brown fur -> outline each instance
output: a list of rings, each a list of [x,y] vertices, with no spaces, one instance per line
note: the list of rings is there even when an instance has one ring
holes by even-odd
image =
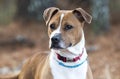
[[[21,74],[15,75],[17,74],[5,76],[0,76],[0,79],[49,79],[47,78],[52,79],[53,79],[50,68],[49,63],[49,59],[48,61],[49,55],[44,53],[40,54],[42,53],[38,53],[36,54],[26,61],[26,62],[23,67],[21,72],[19,73]],[[88,68],[87,72],[88,70],[87,74],[87,78],[85,79],[93,79],[90,67],[89,66],[88,64]]]
[[[50,29],[50,25],[54,23],[55,24],[55,28],[57,29],[59,25],[59,22],[61,14],[64,13],[65,14],[63,19],[62,23],[61,27],[62,26],[60,30],[61,32],[62,39],[64,40],[66,46],[67,45],[68,46],[71,42],[73,46],[74,45],[78,43],[80,41],[82,33],[81,31],[83,28],[84,23],[79,22],[79,21],[74,15],[72,12],[73,11],[63,12],[65,11],[61,11],[59,12],[55,15],[54,16],[51,20],[48,25],[48,33],[49,37],[54,30]],[[64,28],[66,24],[72,25],[73,27],[74,28],[68,31],[65,31]]]
[[[52,79],[53,79],[52,76],[51,71],[50,73],[49,59],[48,61],[49,55],[45,53],[38,53],[36,54],[27,60],[23,67],[22,68],[21,72],[19,74],[15,75],[0,76],[0,79],[49,79],[47,78]]]
[[[48,58],[49,56],[43,53],[42,54],[38,53],[39,54],[36,54],[26,62],[26,63],[23,67],[21,72],[19,76],[19,79],[48,79],[46,77],[50,76],[49,77],[49,79],[52,79],[52,76],[50,70],[49,62],[47,61],[49,61]]]
[[[0,79],[18,79],[18,75],[20,74],[11,74],[7,75],[0,75]]]
[[[86,13],[83,9],[79,8],[75,10],[63,11],[65,10],[59,10],[58,8],[52,7],[53,8],[49,8],[45,10],[44,15],[43,15],[47,25],[48,25],[48,35],[50,36],[53,31],[54,30],[50,29],[50,24],[54,23],[56,28],[58,27],[61,14],[63,13],[66,15],[63,18],[62,22],[62,26],[60,30],[61,30],[62,38],[67,46],[71,41],[73,45],[77,44],[81,38],[81,32],[82,34],[81,30],[83,29],[84,23],[85,22],[86,22],[90,23],[92,18],[91,17],[88,13]],[[0,79],[53,79],[53,78],[50,67],[49,60],[49,55],[48,55],[44,53],[38,53],[36,54],[27,60],[25,64],[22,69],[22,70],[19,75],[12,76],[10,77],[11,76],[4,78],[6,77],[0,77]],[[93,79],[92,76],[91,71],[89,66],[88,65],[87,79]],[[68,31],[65,31],[64,28],[66,24],[72,25],[73,27],[74,28]],[[73,12],[76,11],[77,11],[77,14]]]

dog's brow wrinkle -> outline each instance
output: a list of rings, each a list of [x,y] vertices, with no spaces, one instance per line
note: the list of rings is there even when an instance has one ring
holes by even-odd
[[[62,13],[60,17],[60,19],[58,27],[55,31],[57,31],[54,33],[60,33],[60,29],[62,24],[62,19],[63,21],[64,14]]]
[[[59,27],[58,25],[59,30],[60,30],[62,22],[64,16],[63,12],[60,17]]]

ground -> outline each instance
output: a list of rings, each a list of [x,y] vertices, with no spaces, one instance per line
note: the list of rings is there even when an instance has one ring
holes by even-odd
[[[3,69],[5,73],[6,73],[4,69],[2,68],[8,68],[8,67],[12,70],[19,66],[24,60],[28,58],[34,54],[38,52],[49,51],[48,46],[48,39],[46,26],[40,23],[39,24],[33,23],[22,25],[24,24],[18,23],[14,23],[14,22],[7,26],[0,29],[0,38],[1,36],[0,43],[6,41],[4,40],[9,40],[16,37],[17,36],[23,36],[30,40],[32,40],[35,45],[31,46],[27,45],[17,45],[13,44],[7,45],[4,46],[0,45],[0,70],[1,75],[3,72],[1,72],[2,70]],[[120,25],[112,25],[110,31],[106,33],[98,36],[90,35],[91,34],[87,33],[87,30],[85,30],[86,34],[86,47],[88,47],[88,49],[91,47],[90,51],[89,49],[88,51],[89,59],[90,66],[91,66],[94,78],[95,79],[120,79],[120,45],[119,38],[120,40],[120,35],[119,28],[120,30]],[[45,28],[40,28],[43,27]]]

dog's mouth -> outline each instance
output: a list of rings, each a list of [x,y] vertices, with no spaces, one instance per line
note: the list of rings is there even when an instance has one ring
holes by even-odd
[[[72,46],[72,43],[71,43],[67,46],[65,46],[61,44],[52,44],[50,48],[51,49],[59,50],[62,49],[67,49],[67,48]]]
[[[58,45],[52,44],[50,48],[51,49],[55,49],[56,50],[60,49],[64,49],[64,48]]]
[[[72,43],[70,43],[68,47],[71,47],[72,45]]]

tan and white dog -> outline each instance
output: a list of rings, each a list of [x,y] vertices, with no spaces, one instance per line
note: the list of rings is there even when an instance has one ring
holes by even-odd
[[[49,46],[51,50],[50,54],[48,55],[41,53],[36,54],[29,59],[25,64],[22,69],[20,73],[14,77],[12,78],[15,79],[93,79],[90,67],[87,60],[87,55],[85,45],[85,41],[83,29],[84,25],[85,22],[90,23],[91,23],[92,17],[85,11],[81,8],[78,8],[74,10],[61,10],[57,8],[53,7],[47,8],[44,12],[43,16],[47,26],[48,26],[48,34],[50,39],[49,42]],[[9,77],[8,79],[10,79]]]

